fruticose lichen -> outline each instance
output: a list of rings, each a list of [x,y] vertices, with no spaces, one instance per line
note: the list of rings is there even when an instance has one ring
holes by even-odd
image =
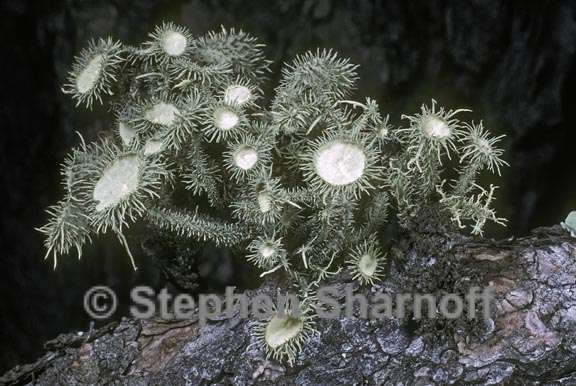
[[[262,45],[243,31],[224,30],[196,38],[183,27],[163,23],[141,46],[130,46],[108,39],[92,43],[77,59],[64,90],[78,103],[87,107],[106,102],[112,112],[113,132],[96,143],[84,144],[72,150],[62,167],[64,198],[49,210],[50,220],[40,229],[46,236],[47,255],[55,259],[75,248],[80,255],[84,244],[100,233],[113,231],[129,252],[125,230],[137,220],[198,241],[231,247],[262,271],[262,277],[275,272],[287,276],[305,299],[322,281],[346,268],[361,284],[372,285],[384,276],[386,251],[382,232],[387,223],[397,222],[406,228],[430,202],[440,207],[455,224],[481,236],[486,221],[504,224],[492,208],[495,186],[484,188],[477,181],[482,172],[500,174],[502,150],[497,147],[501,137],[491,137],[481,124],[460,121],[468,109],[444,109],[433,100],[414,115],[403,115],[406,127],[393,127],[374,99],[352,100],[358,68],[332,51],[307,52],[283,67],[281,79],[267,108],[262,90],[270,64],[264,57]],[[307,309],[305,319],[272,318],[258,330],[268,350],[276,358],[294,359],[295,352],[313,331],[313,317]],[[199,203],[194,207],[181,207],[173,197],[184,189]]]

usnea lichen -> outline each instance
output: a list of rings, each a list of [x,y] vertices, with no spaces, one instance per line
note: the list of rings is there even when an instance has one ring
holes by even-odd
[[[291,304],[288,299],[282,310],[274,309],[270,318],[264,320],[256,321],[253,328],[257,344],[265,349],[269,357],[278,360],[284,360],[293,365],[298,353],[302,350],[302,346],[317,332],[315,328],[313,311],[310,301],[310,297],[303,295],[303,301],[298,304],[299,310],[292,309],[297,305]]]
[[[102,104],[102,97],[106,95],[112,95],[112,85],[117,82],[117,73],[122,62],[122,45],[118,42],[114,42],[110,39],[90,42],[88,48],[82,51],[73,65],[73,68],[69,75],[67,83],[63,87],[64,92],[71,95],[78,105],[83,104],[90,108],[96,100]]]
[[[433,100],[414,115],[402,115],[407,126],[393,127],[374,99],[352,100],[357,67],[330,50],[319,50],[301,55],[285,66],[268,109],[264,107],[262,89],[270,63],[264,57],[262,45],[243,31],[225,30],[194,38],[187,29],[170,23],[160,25],[141,46],[127,46],[109,39],[91,43],[76,61],[64,90],[79,104],[110,103],[113,133],[96,144],[82,144],[69,155],[63,166],[64,199],[48,210],[50,220],[39,230],[46,235],[47,256],[57,257],[75,249],[80,255],[84,244],[100,233],[113,231],[129,252],[124,232],[137,220],[193,240],[234,248],[266,276],[276,272],[293,280],[305,301],[321,282],[344,269],[363,285],[373,285],[386,274],[383,227],[392,222],[408,228],[424,207],[433,203],[446,212],[446,219],[481,236],[485,222],[505,223],[492,208],[496,186],[482,187],[479,182],[482,173],[499,173],[505,164],[498,144],[502,137],[492,137],[482,124],[461,121],[468,109],[446,109]],[[307,309],[303,319],[275,317],[259,325],[259,337],[272,357],[292,361],[313,330],[313,313]],[[194,207],[179,207],[174,194],[187,190]]]

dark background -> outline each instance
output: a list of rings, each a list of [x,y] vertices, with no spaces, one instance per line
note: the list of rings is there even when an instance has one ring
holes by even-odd
[[[573,104],[576,88],[576,1],[445,0],[441,1],[339,1],[317,0],[300,1],[240,0],[152,1],[139,0],[57,1],[0,0],[0,209],[0,373],[19,363],[32,361],[42,353],[42,343],[60,333],[88,329],[89,319],[82,310],[82,294],[93,284],[107,284],[122,293],[137,283],[164,284],[156,263],[139,252],[137,257],[141,270],[134,274],[127,259],[114,240],[100,240],[89,248],[83,260],[63,259],[55,272],[50,261],[43,261],[42,237],[33,229],[45,223],[44,207],[56,202],[62,192],[59,183],[59,165],[69,148],[78,143],[77,129],[91,139],[97,131],[110,128],[101,113],[78,113],[59,90],[74,57],[90,38],[109,36],[134,44],[144,40],[155,24],[170,20],[188,27],[195,34],[202,34],[221,25],[245,29],[267,44],[267,56],[274,61],[273,72],[278,75],[281,63],[306,50],[318,47],[333,48],[360,65],[357,98],[375,97],[396,124],[401,113],[412,113],[433,97],[448,107],[471,107],[476,111],[470,117],[483,120],[494,133],[505,133],[506,158],[511,165],[500,182],[502,187],[498,192],[500,214],[511,220],[507,229],[491,229],[489,236],[498,237],[526,234],[532,227],[559,223],[576,204],[576,108]],[[234,281],[236,263],[225,256],[217,276],[223,282]],[[278,79],[273,75],[268,93]]]

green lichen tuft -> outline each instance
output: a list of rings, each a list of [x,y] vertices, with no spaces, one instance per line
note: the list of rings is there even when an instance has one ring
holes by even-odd
[[[463,121],[467,109],[446,109],[433,100],[413,115],[403,115],[405,126],[394,127],[374,99],[353,100],[358,68],[331,50],[304,53],[283,67],[280,81],[273,95],[264,98],[263,90],[270,64],[264,57],[263,45],[245,32],[225,29],[196,38],[185,28],[170,23],[157,27],[144,44],[132,46],[101,39],[79,55],[64,90],[79,104],[90,107],[95,101],[110,104],[112,133],[102,140],[73,149],[63,166],[65,197],[49,211],[49,221],[40,231],[46,236],[47,255],[57,257],[75,249],[80,255],[83,245],[102,232],[113,231],[130,254],[124,233],[132,223],[143,222],[202,244],[212,243],[236,248],[266,276],[275,272],[293,281],[301,293],[309,294],[322,282],[346,268],[361,284],[372,285],[386,275],[384,229],[395,222],[405,229],[416,222],[423,209],[431,205],[440,209],[447,221],[480,236],[487,222],[505,224],[492,207],[497,186],[482,187],[480,180],[483,174],[499,174],[505,165],[499,143],[502,137],[493,137],[482,125]],[[273,357],[292,359],[309,333],[310,320],[275,319],[260,328],[265,345]]]

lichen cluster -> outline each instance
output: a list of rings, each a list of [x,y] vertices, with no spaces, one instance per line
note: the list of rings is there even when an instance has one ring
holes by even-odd
[[[78,56],[64,89],[78,104],[89,108],[96,103],[106,103],[112,113],[113,133],[91,144],[83,142],[69,154],[62,168],[64,199],[49,209],[49,223],[40,229],[46,236],[47,255],[55,259],[75,248],[80,256],[83,245],[97,235],[111,230],[129,252],[125,230],[139,220],[197,241],[232,247],[265,275],[278,271],[289,277],[304,300],[310,299],[320,282],[345,269],[362,284],[372,285],[385,275],[385,254],[382,231],[386,223],[397,221],[406,227],[424,206],[437,202],[457,225],[479,235],[487,221],[503,223],[491,207],[495,186],[484,188],[476,183],[481,172],[500,173],[502,150],[497,147],[500,137],[491,137],[480,123],[465,123],[459,119],[467,110],[445,110],[433,101],[416,114],[403,116],[404,127],[392,127],[374,99],[350,100],[357,80],[356,67],[330,50],[309,51],[285,66],[274,96],[264,100],[262,90],[270,64],[263,56],[263,46],[243,31],[225,30],[196,38],[183,27],[163,23],[139,46],[129,46],[110,39],[94,42]],[[293,360],[295,351],[313,330],[312,312],[306,305],[301,320],[274,318],[260,330],[271,356]],[[182,207],[173,196],[184,189],[199,205]]]

